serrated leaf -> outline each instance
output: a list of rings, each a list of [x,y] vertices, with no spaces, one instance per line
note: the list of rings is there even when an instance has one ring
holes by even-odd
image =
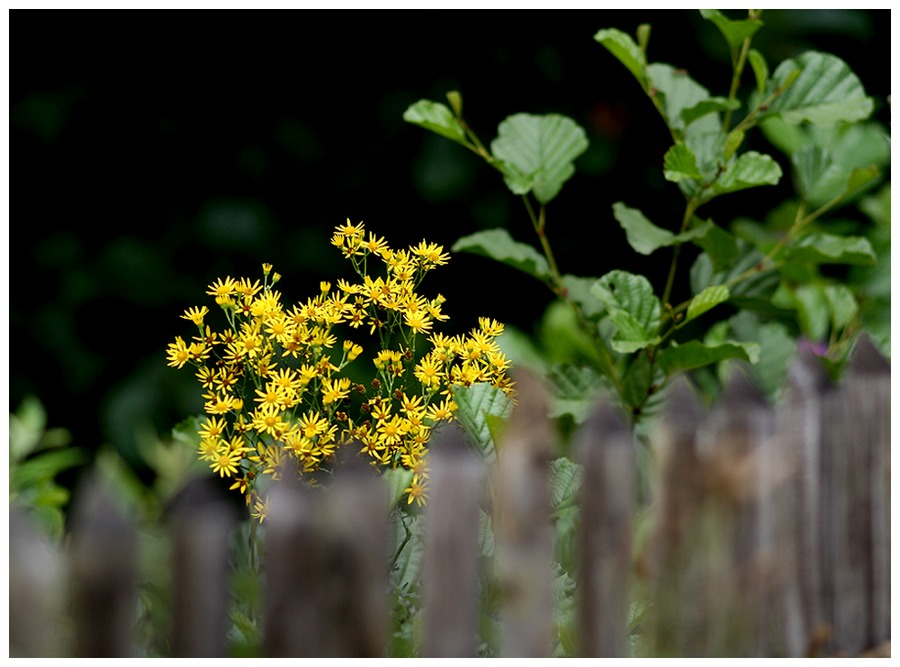
[[[608,318],[615,325],[617,332],[610,344],[615,351],[626,354],[632,353],[636,351],[659,343],[662,338],[658,335],[654,335],[646,329],[636,317],[624,310],[610,310]]]
[[[467,144],[465,131],[449,107],[441,103],[423,99],[407,108],[403,115],[403,119],[407,122],[417,125],[461,144]]]
[[[629,35],[618,29],[611,28],[599,30],[593,38],[601,44],[632,73],[644,89],[646,89],[646,78],[644,58],[640,48]]]
[[[689,304],[685,318],[685,322],[692,320],[716,306],[728,300],[730,296],[730,292],[727,286],[723,285],[714,285],[705,288],[703,291],[693,297]]]
[[[762,95],[768,81],[769,73],[769,69],[766,61],[763,55],[757,49],[750,49],[748,53],[748,59],[755,76],[757,87],[757,92]]]
[[[763,26],[763,22],[758,19],[754,19],[732,20],[723,15],[719,10],[713,9],[701,9],[700,12],[703,17],[716,25],[725,38],[731,50],[736,51],[740,49],[745,39],[749,39]]]
[[[630,353],[648,346],[657,344],[660,339],[658,333],[661,309],[659,300],[655,295],[649,282],[645,277],[618,270],[606,274],[597,281],[592,289],[595,296],[607,306],[609,319],[617,329],[616,333],[611,342],[613,349],[622,353]]]
[[[453,398],[458,407],[455,416],[464,428],[477,448],[488,461],[492,461],[496,454],[495,443],[490,424],[491,416],[505,420],[510,417],[513,407],[513,400],[501,390],[486,383],[475,383],[468,387],[456,385],[452,387]]]
[[[550,269],[546,259],[531,246],[514,240],[505,229],[493,229],[478,232],[461,238],[450,249],[455,252],[468,252],[488,257],[522,271],[541,280],[546,280],[550,278]]]
[[[673,344],[659,351],[658,360],[660,367],[667,376],[680,371],[695,369],[727,359],[737,358],[754,364],[759,356],[759,347],[756,343],[738,342],[728,342],[715,345],[709,345],[696,341],[690,341],[680,345]]]
[[[494,157],[501,162],[507,186],[516,194],[526,194],[532,191],[540,204],[546,204],[558,194],[563,185],[575,172],[573,161],[587,149],[588,141],[584,130],[571,119],[558,114],[536,115],[520,113],[509,117],[500,124],[497,138],[491,143],[491,151]]]
[[[630,314],[641,327],[649,332],[655,332],[659,325],[661,306],[648,279],[643,276],[633,274],[620,270],[615,270],[606,274],[597,281],[592,289],[593,294],[611,310],[621,310]]]
[[[664,159],[664,176],[667,180],[675,182],[688,178],[699,180],[702,178],[698,168],[696,156],[684,142],[678,142],[666,152]]]
[[[777,184],[782,174],[782,170],[776,161],[769,156],[752,151],[748,151],[737,158],[711,185],[701,198],[704,201],[708,201],[714,197],[723,194],[759,186]]]
[[[565,457],[561,457],[550,462],[548,473],[552,512],[556,513],[563,509],[576,505],[582,478],[582,466]]]
[[[547,376],[553,390],[548,411],[549,416],[555,418],[570,415],[576,423],[583,423],[587,418],[595,405],[599,392],[603,389],[611,391],[608,380],[590,367],[578,364],[557,364],[552,366]]]
[[[873,109],[873,100],[867,96],[859,79],[844,61],[831,54],[809,51],[796,58],[784,61],[776,69],[766,86],[766,97],[793,80],[782,94],[777,96],[759,116],[760,121],[773,117],[778,117],[790,124],[808,123],[828,127],[840,122],[855,122],[869,117]]]
[[[785,251],[784,259],[788,262],[797,263],[822,264],[849,264],[872,265],[876,263],[876,256],[870,242],[865,237],[849,236],[840,236],[823,232],[813,232],[800,240]]]

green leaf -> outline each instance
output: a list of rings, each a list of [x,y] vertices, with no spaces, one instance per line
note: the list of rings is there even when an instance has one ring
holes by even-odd
[[[851,236],[840,236],[822,232],[813,232],[800,240],[785,251],[784,260],[793,263],[822,264],[849,264],[872,265],[876,263],[876,256],[869,240],[863,237]]]
[[[675,236],[672,232],[658,227],[651,222],[637,209],[631,208],[617,201],[613,206],[613,214],[625,232],[629,243],[635,251],[644,255],[648,255],[658,248],[671,245]]]
[[[658,298],[654,295],[652,286],[644,276],[636,275],[620,270],[615,270],[606,274],[597,281],[592,290],[594,294],[607,307],[609,320],[617,327],[617,332],[611,344],[616,351],[629,353],[659,342],[658,330],[660,323],[661,306]]]
[[[770,396],[782,389],[786,380],[789,367],[797,348],[796,340],[789,334],[786,326],[779,322],[762,322],[759,317],[749,311],[742,311],[727,321],[737,340],[757,343],[759,347],[759,359],[750,368],[751,375],[763,392]]]
[[[495,456],[495,443],[491,428],[491,417],[507,420],[512,412],[513,400],[501,390],[486,383],[476,383],[468,387],[453,385],[452,392],[454,401],[457,405],[456,417],[471,438],[473,443],[488,461],[493,461]]]
[[[723,158],[726,160],[730,160],[743,142],[745,134],[742,130],[736,130],[738,129],[730,131],[726,137],[723,149]]]
[[[692,320],[716,306],[728,300],[730,296],[730,292],[727,286],[723,285],[714,285],[705,288],[703,291],[693,297],[689,304],[684,322]]]
[[[640,48],[629,35],[617,29],[602,29],[595,34],[594,39],[601,44],[633,74],[643,89],[647,88],[645,64],[643,55]]]
[[[404,495],[405,491],[409,486],[415,473],[404,468],[394,468],[383,471],[382,475],[386,484],[388,492],[389,508],[393,508],[400,500]]]
[[[782,174],[780,166],[770,156],[761,154],[754,151],[748,151],[737,158],[711,185],[701,198],[704,202],[722,194],[759,186],[777,184]]]
[[[551,502],[551,509],[554,514],[564,509],[576,506],[582,478],[582,466],[565,457],[551,460],[548,473]]]
[[[666,152],[664,159],[664,176],[667,180],[675,182],[688,178],[698,180],[702,178],[698,168],[696,156],[684,142],[678,142]]]
[[[824,286],[824,293],[831,319],[831,323],[833,331],[838,331],[844,328],[850,321],[856,313],[859,305],[851,289],[845,285],[841,284],[829,284]]]
[[[776,69],[766,86],[766,97],[789,84],[782,94],[778,95],[759,116],[760,121],[773,117],[778,117],[790,124],[808,123],[828,127],[840,122],[855,122],[869,117],[873,109],[873,100],[867,96],[859,79],[844,61],[831,54],[809,51],[796,58],[784,61]]]
[[[823,203],[831,198],[828,194],[837,188],[841,188],[846,180],[846,176],[840,166],[832,162],[830,152],[824,148],[814,145],[806,145],[791,156],[792,163],[796,180],[796,189],[804,201]],[[817,193],[825,191],[824,197]]]
[[[696,107],[699,103],[708,101],[710,97],[708,90],[694,80],[683,70],[679,70],[665,63],[653,63],[646,68],[650,84],[661,101],[667,123],[670,129],[678,133],[683,132],[687,126],[681,113]],[[692,124],[696,132],[708,132],[718,130],[718,119],[707,114],[703,116],[705,123],[697,122]]]
[[[661,350],[658,356],[658,363],[665,374],[670,375],[676,372],[698,368],[727,359],[735,358],[754,363],[758,360],[760,349],[756,343],[729,342],[713,345],[709,345],[696,341],[690,341],[681,345],[673,344]]]
[[[597,281],[597,277],[585,277],[566,274],[561,277],[561,282],[563,287],[566,291],[567,298],[578,306],[584,316],[591,320],[596,320],[606,311],[605,307],[593,294],[591,290],[593,284]]]
[[[763,26],[763,22],[758,19],[730,20],[718,10],[714,9],[701,9],[700,12],[702,17],[709,20],[717,26],[727,41],[731,50],[736,51],[740,49],[745,39],[750,39]]]
[[[587,419],[591,411],[596,405],[597,397],[601,390],[611,390],[608,380],[597,372],[588,366],[574,363],[553,364],[547,376],[553,390],[548,413],[553,418],[561,417],[567,415],[571,416],[576,423],[582,423]]]
[[[709,231],[708,226],[712,223],[703,223],[677,235],[655,225],[646,218],[641,211],[627,206],[621,202],[615,202],[613,206],[614,216],[625,232],[629,243],[635,251],[641,254],[648,255],[660,247],[665,247],[687,242],[706,235]]]
[[[588,143],[584,130],[571,119],[557,114],[535,115],[521,113],[509,117],[500,124],[497,138],[491,143],[491,152],[496,159],[501,161],[505,179],[510,190],[516,194],[525,194],[532,191],[540,204],[546,204],[558,194],[562,186],[575,172],[573,161],[587,149]]]
[[[769,71],[767,63],[763,55],[755,49],[750,49],[748,53],[748,59],[755,76],[757,84],[757,91],[760,95],[764,92],[769,76]]]
[[[737,109],[741,106],[739,101],[722,97],[711,97],[697,103],[693,106],[682,110],[681,115],[685,127],[697,120],[711,113]]]
[[[422,99],[410,106],[403,114],[403,119],[408,122],[417,125],[461,144],[467,144],[465,131],[451,110],[444,104]]]
[[[717,272],[724,271],[731,267],[738,255],[737,242],[731,233],[714,224],[710,219],[699,224],[695,224],[694,228],[700,232],[691,239],[693,243],[703,249],[711,264],[711,269]]]
[[[540,280],[546,280],[550,278],[550,269],[546,259],[536,250],[532,246],[515,241],[505,229],[483,230],[461,238],[450,249],[455,252],[468,252],[488,257],[522,271]]]

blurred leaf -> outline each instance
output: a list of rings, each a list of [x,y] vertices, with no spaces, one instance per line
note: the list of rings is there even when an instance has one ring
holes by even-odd
[[[403,114],[403,119],[408,122],[422,127],[463,145],[467,143],[465,131],[451,110],[446,105],[428,100],[422,99],[410,106]]]
[[[540,280],[548,280],[550,276],[550,269],[546,259],[536,250],[531,246],[514,240],[505,229],[491,229],[477,232],[461,238],[450,249],[455,252],[468,252],[488,257],[522,271]]]
[[[793,80],[782,94],[776,97],[759,116],[760,121],[773,117],[778,117],[790,124],[810,123],[827,127],[839,122],[855,122],[867,118],[873,111],[873,100],[867,96],[859,79],[844,61],[831,54],[809,51],[796,58],[784,61],[776,69],[766,86],[766,96],[770,95],[778,88]]]
[[[564,456],[551,461],[548,472],[551,503],[551,510],[555,514],[564,509],[576,506],[582,477],[582,467]]]
[[[703,221],[695,220],[693,229],[703,230],[691,239],[693,243],[703,249],[707,258],[711,263],[710,267],[714,271],[723,271],[732,266],[738,255],[737,242],[732,234],[714,224],[711,220]]]
[[[722,111],[739,109],[741,105],[739,101],[722,97],[712,97],[702,100],[693,106],[682,110],[681,117],[685,127],[691,124],[695,121],[709,114]]]
[[[852,291],[848,286],[841,284],[829,284],[824,287],[823,292],[827,303],[831,321],[832,329],[837,332],[845,327],[856,313],[858,309],[858,303]]]
[[[473,442],[486,460],[492,461],[496,454],[495,443],[490,424],[491,416],[504,420],[510,417],[514,401],[501,390],[486,383],[477,383],[467,387],[456,385],[452,387],[453,399],[457,405],[456,418],[462,425]]]
[[[647,88],[644,58],[640,48],[629,35],[617,29],[611,28],[600,30],[595,34],[594,39],[601,44],[633,74],[643,89]]]
[[[668,127],[677,133],[683,133],[688,124],[684,121],[683,112],[693,109],[699,104],[710,99],[709,91],[694,80],[684,71],[663,63],[653,63],[647,67],[649,81],[661,101]],[[689,116],[693,117],[692,125],[695,132],[705,132],[718,129],[718,119],[705,114],[706,124],[695,122],[701,116],[695,116],[689,112]]]
[[[729,320],[729,324],[737,339],[746,342],[756,342],[759,346],[759,360],[749,367],[751,376],[766,395],[772,396],[783,387],[787,377],[788,369],[797,349],[797,342],[790,334],[786,326],[779,322],[764,322],[756,315],[748,311],[742,311]],[[723,367],[723,373],[727,371]]]
[[[11,483],[20,489],[26,489],[44,483],[52,481],[55,476],[63,471],[82,464],[86,462],[87,456],[83,450],[74,448],[67,448],[59,450],[49,451],[33,457],[21,463],[14,468],[14,473],[11,477]]]
[[[730,292],[727,286],[723,285],[715,285],[707,287],[701,292],[693,297],[689,304],[684,322],[687,322],[692,320],[716,306],[728,300],[730,296]]]
[[[731,50],[736,51],[740,49],[745,39],[750,39],[764,25],[762,21],[758,19],[754,19],[732,20],[723,15],[719,10],[713,9],[701,9],[700,12],[702,17],[709,20],[717,26],[725,38]]]
[[[384,478],[387,488],[389,502],[388,507],[393,509],[404,495],[405,491],[409,486],[414,475],[413,471],[402,468],[391,468],[383,471],[382,476]]]
[[[813,232],[787,248],[783,257],[784,261],[794,263],[823,264],[827,263],[873,265],[876,261],[876,256],[870,242],[865,237],[851,236],[841,236],[820,232]]]
[[[572,417],[575,423],[581,423],[585,421],[596,404],[597,398],[601,390],[611,390],[608,380],[590,367],[572,363],[553,365],[546,376],[553,389],[548,412],[549,416],[556,418],[568,415]]]
[[[690,341],[680,345],[673,344],[659,351],[658,360],[660,367],[667,376],[680,371],[698,368],[727,359],[735,358],[754,363],[758,361],[760,348],[758,344],[745,342],[729,342],[713,345],[704,344],[698,341]]]
[[[767,63],[763,55],[755,49],[750,49],[748,53],[748,59],[755,76],[757,87],[757,91],[760,95],[764,92],[769,76],[769,71]]]
[[[592,320],[596,319],[605,312],[605,306],[592,294],[591,289],[597,278],[576,276],[570,274],[566,274],[561,277],[562,284],[566,291],[568,299],[578,305],[585,317]]]
[[[500,124],[497,138],[491,143],[491,151],[494,157],[503,163],[504,176],[508,186],[513,193],[523,195],[533,191],[536,198],[541,204],[546,204],[558,194],[563,185],[575,172],[573,161],[587,149],[588,143],[584,130],[571,119],[558,114],[534,115],[521,113],[509,117]]]

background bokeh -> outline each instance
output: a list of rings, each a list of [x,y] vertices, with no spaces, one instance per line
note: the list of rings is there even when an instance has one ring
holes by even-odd
[[[632,34],[639,23],[652,23],[650,58],[685,68],[716,94],[726,94],[730,68],[722,37],[695,11],[393,10],[347,11],[156,10],[10,11],[10,410],[32,393],[45,405],[51,425],[71,429],[74,444],[89,450],[109,443],[139,466],[134,440],[143,432],[165,436],[174,424],[202,407],[192,374],[166,367],[164,350],[176,334],[188,335],[190,325],[178,317],[187,306],[204,304],[206,286],[219,276],[257,276],[261,262],[274,262],[286,298],[296,302],[316,292],[319,280],[347,275],[345,264],[329,244],[331,229],[349,217],[401,246],[427,239],[450,247],[457,238],[482,228],[505,226],[520,240],[531,241],[533,235],[520,203],[510,196],[496,173],[463,149],[402,121],[403,110],[422,97],[443,101],[446,90],[461,90],[469,122],[487,143],[504,117],[517,112],[566,114],[587,130],[592,147],[577,161],[578,173],[551,206],[549,231],[564,272],[598,276],[613,268],[655,274],[657,259],[634,257],[609,209],[616,200],[638,207],[659,224],[681,217],[681,195],[660,173],[661,158],[669,143],[663,125],[629,73],[592,38],[599,28],[617,27]],[[890,10],[766,10],[756,45],[773,65],[812,47],[846,59],[876,101],[876,117],[888,125]],[[478,257],[459,254],[425,286],[446,296],[455,331],[464,331],[481,315],[490,315],[530,332],[551,294],[532,279]],[[763,189],[728,198],[750,217],[766,208]]]

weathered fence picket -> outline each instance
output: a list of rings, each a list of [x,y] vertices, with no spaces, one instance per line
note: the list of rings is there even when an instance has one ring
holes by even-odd
[[[576,580],[576,651],[583,656],[629,656],[636,650],[650,656],[780,656],[889,654],[890,638],[890,366],[866,339],[860,341],[840,384],[833,385],[812,353],[798,353],[784,395],[773,408],[739,372],[730,379],[722,399],[707,412],[685,379],[677,379],[650,441],[655,470],[646,529],[637,530],[635,436],[612,404],[601,401],[574,438],[574,457],[581,467]],[[477,654],[481,597],[487,580],[500,597],[498,653],[506,657],[550,656],[554,646],[553,575],[554,544],[549,477],[557,437],[548,418],[546,390],[533,376],[518,376],[518,404],[489,465],[468,447],[458,427],[438,431],[432,446],[428,504],[424,510],[420,653],[429,657],[471,657]],[[262,654],[266,656],[384,656],[389,642],[389,566],[392,552],[386,484],[365,465],[339,462],[329,488],[313,490],[287,478],[275,482],[265,532]],[[138,545],[134,528],[99,484],[77,495],[65,550],[54,551],[16,514],[11,514],[11,656],[133,656]],[[173,657],[227,655],[229,538],[236,517],[197,483],[184,491],[170,513],[172,630],[168,646]],[[49,594],[68,573],[68,620],[59,624],[60,602]],[[487,516],[494,533],[491,559],[479,544]],[[631,637],[628,625],[637,600],[643,612]]]

